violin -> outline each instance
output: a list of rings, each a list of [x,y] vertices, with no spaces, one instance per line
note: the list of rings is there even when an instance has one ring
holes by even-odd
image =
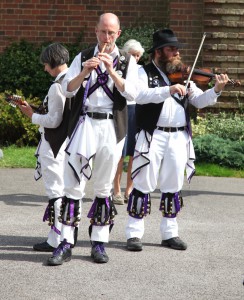
[[[168,78],[174,83],[181,83],[185,84],[186,89],[189,85],[190,80],[194,80],[196,83],[201,84],[207,84],[212,80],[210,79],[214,78],[216,74],[209,72],[209,69],[202,70],[196,69],[195,68],[200,52],[206,36],[208,34],[204,31],[203,35],[195,60],[191,68],[183,66],[180,71],[182,72],[173,72],[169,72]],[[231,79],[229,79],[229,81],[232,85],[236,86],[240,86],[241,85],[240,81],[236,81]],[[182,96],[182,100],[184,97],[184,108],[187,109],[188,105],[189,102],[187,97]],[[187,74],[188,78],[185,78],[184,74]],[[207,82],[205,78],[203,77],[207,77]],[[183,72],[182,68],[183,70],[184,68],[185,72]],[[195,77],[198,76],[197,78]]]
[[[196,69],[194,68],[192,72],[192,75],[191,80],[192,80],[198,85],[204,86],[209,84],[211,80],[216,76],[214,75],[218,75],[221,73],[213,73],[212,74],[211,69],[207,68]],[[184,84],[184,83],[188,77],[191,71],[191,67],[184,66],[181,71],[175,73],[169,74],[168,73],[168,77],[172,83],[176,84],[177,83]],[[238,80],[229,79],[229,83],[233,85],[235,87],[237,87],[241,85],[240,81]]]

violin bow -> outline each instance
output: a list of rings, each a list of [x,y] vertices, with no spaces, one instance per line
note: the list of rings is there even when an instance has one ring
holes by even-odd
[[[194,70],[196,64],[200,53],[204,42],[205,38],[207,34],[208,33],[204,32],[203,35],[198,51],[194,62],[189,74],[188,78],[186,82],[185,87],[187,90],[188,85]],[[188,106],[188,102],[186,99],[184,105],[186,109],[187,104]]]
[[[187,88],[193,72],[195,68],[196,63],[197,63],[198,58],[202,48],[206,35],[207,35],[205,31],[203,34],[203,35],[198,51],[194,62],[189,74],[188,78],[186,82],[185,87]]]

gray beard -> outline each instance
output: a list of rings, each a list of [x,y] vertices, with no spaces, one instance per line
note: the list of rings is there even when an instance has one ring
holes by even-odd
[[[160,59],[158,61],[158,66],[164,73],[168,74],[172,74],[180,72],[182,72],[182,71],[185,67],[183,63],[180,58],[174,58],[170,60]]]
[[[172,61],[166,63],[165,68],[165,70],[167,74],[171,74],[179,72],[183,72],[182,71],[185,67],[184,65],[180,59],[176,59]]]

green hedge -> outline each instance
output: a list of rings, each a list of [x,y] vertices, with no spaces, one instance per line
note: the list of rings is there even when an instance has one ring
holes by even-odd
[[[44,99],[47,90],[50,85],[51,80],[53,79],[48,73],[44,71],[44,67],[39,60],[40,54],[43,48],[47,46],[48,43],[44,43],[40,45],[37,45],[33,43],[23,40],[17,43],[13,43],[8,47],[0,55],[0,91],[3,92],[7,90],[13,93],[16,93],[16,90],[20,90],[24,96],[29,98],[33,97],[37,97],[41,99]],[[78,53],[80,51],[80,47],[77,43],[73,45],[65,45],[70,53],[70,61],[74,57],[74,53]]]
[[[222,113],[215,115],[209,113],[203,118],[197,118],[196,124],[192,123],[193,131],[193,140],[197,161],[204,162],[208,162],[218,164],[221,166],[239,169],[244,169],[244,115],[238,114]]]
[[[135,39],[140,42],[142,46],[145,50],[143,57],[141,58],[139,63],[143,64],[147,62],[149,58],[149,54],[147,52],[152,46],[152,37],[153,33],[159,28],[156,25],[152,24],[145,24],[140,26],[129,28],[122,28],[122,32],[117,42],[118,47],[122,48],[125,42],[129,40],[130,39]]]
[[[221,166],[233,168],[238,169],[244,169],[244,141],[233,141],[230,139],[222,138],[216,135],[206,134],[208,135],[199,136],[193,139],[194,149],[195,147],[195,152],[197,160],[196,161],[213,163]]]
[[[214,134],[224,139],[229,139],[235,141],[244,141],[244,114],[225,113],[221,113],[217,115],[209,113],[202,118],[197,117],[196,123],[192,122],[193,132],[195,137],[199,135],[210,134]]]
[[[33,96],[40,97],[46,96],[42,92],[46,90],[46,87],[49,83],[50,79],[50,75],[44,71],[42,66],[39,61],[39,56],[41,51],[41,47],[26,41],[21,41],[17,43],[13,43],[8,47],[5,50],[0,56],[0,71],[1,75],[0,80],[0,91],[4,91],[7,90],[13,93],[17,90],[21,90],[24,96],[27,97]]]
[[[18,107],[14,107],[10,105],[5,99],[5,93],[0,93],[0,129],[1,127],[0,134],[0,145],[8,146],[14,144],[18,146],[23,146],[27,145],[32,146],[37,145],[39,138],[38,127],[30,122],[30,119],[21,112]],[[37,98],[31,98],[33,99],[26,98],[25,100],[29,103],[36,105],[40,105],[40,100]],[[22,96],[21,92],[17,91],[18,95]]]

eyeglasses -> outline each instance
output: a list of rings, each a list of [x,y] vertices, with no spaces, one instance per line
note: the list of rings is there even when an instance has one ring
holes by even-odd
[[[110,37],[114,37],[120,30],[116,32],[112,31],[98,30],[98,32],[104,35],[108,35]]]

